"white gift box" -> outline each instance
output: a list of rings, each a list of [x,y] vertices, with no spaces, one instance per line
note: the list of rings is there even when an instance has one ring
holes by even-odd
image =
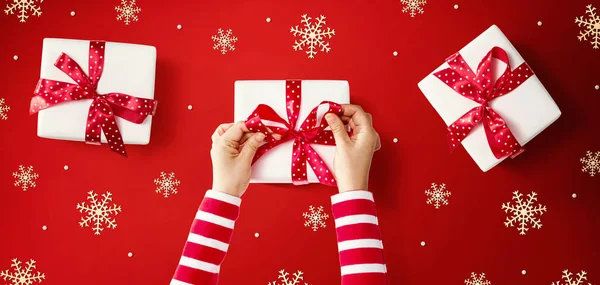
[[[246,120],[260,103],[269,105],[280,117],[288,121],[286,110],[286,80],[245,80],[235,82],[234,111],[234,121],[241,121]],[[293,139],[277,146],[266,153],[253,165],[251,183],[292,183],[292,177],[291,171],[292,159]],[[347,81],[316,80],[301,80],[301,87],[302,94],[299,117],[296,126],[297,130],[312,109],[319,105],[323,101],[330,101],[341,104],[349,104],[349,85]],[[336,146],[310,144],[321,157],[329,169],[333,172],[333,160]],[[319,183],[318,179],[307,162],[308,183]],[[318,117],[326,111],[329,107],[319,108]]]
[[[560,117],[561,113],[558,107],[535,74],[508,94],[494,99],[488,105],[494,110],[506,121],[509,128],[519,143],[524,145],[536,136]],[[462,96],[432,74],[449,66],[446,62],[420,82],[418,86],[434,108],[448,126],[452,124],[463,115],[480,104]],[[476,70],[480,62],[495,45],[507,51],[510,65],[514,69],[525,61],[506,37],[497,26],[493,25],[466,46],[459,52],[472,70]],[[487,140],[482,124],[478,124],[462,142],[463,146],[479,167],[485,172],[497,165],[505,158],[497,159],[492,152]],[[499,77],[507,66],[501,61],[497,61],[496,73]],[[455,51],[448,51],[449,56]]]
[[[156,49],[152,46],[106,42],[105,47],[105,60],[102,75],[98,83],[97,94],[103,94],[117,92],[141,98],[154,99],[154,90],[156,59]],[[92,99],[86,99],[61,103],[38,112],[38,136],[46,138],[77,141],[85,141],[86,123],[89,109]],[[84,72],[88,72],[89,47],[90,41],[46,38],[43,44],[40,78],[71,83],[75,84],[74,80],[53,65],[61,53],[65,53],[78,63]],[[137,124],[115,116],[124,144],[149,144],[152,116],[148,116],[143,123]],[[106,143],[106,137],[102,132],[101,141]]]

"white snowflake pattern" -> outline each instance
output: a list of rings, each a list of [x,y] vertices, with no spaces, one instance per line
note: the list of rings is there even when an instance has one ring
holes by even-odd
[[[593,49],[600,49],[600,15],[597,15],[595,11],[597,9],[590,4],[586,6],[586,13],[589,17],[586,19],[584,19],[585,16],[576,17],[575,22],[579,27],[583,27],[585,29],[581,31],[578,37],[579,41],[587,41],[589,40],[593,47]]]
[[[85,202],[79,203],[76,208],[82,213],[83,213],[87,216],[81,217],[80,227],[89,227],[92,222],[93,226],[92,230],[96,233],[94,234],[99,236],[104,229],[102,224],[106,224],[107,228],[115,229],[117,225],[115,220],[112,216],[121,212],[121,207],[114,204],[108,205],[112,200],[111,194],[109,191],[102,195],[103,198],[100,202],[97,198],[98,195],[93,190],[88,192],[88,196],[87,199],[90,203],[86,205]]]
[[[157,186],[156,193],[160,193],[166,198],[167,198],[172,194],[177,194],[177,187],[180,183],[180,181],[176,179],[175,180],[175,175],[172,171],[168,176],[165,172],[161,172],[160,174],[160,178],[155,179],[154,181]]]
[[[470,278],[464,281],[465,284],[468,285],[491,285],[491,282],[486,279],[485,273],[477,274],[473,272],[472,271]]]
[[[131,0],[129,1],[125,0],[121,0],[121,6],[116,6],[115,9],[118,13],[116,19],[120,21],[123,20],[125,24],[125,25],[129,25],[132,21],[138,21],[138,17],[137,14],[141,13],[141,8],[137,7],[135,0]]]
[[[574,279],[573,279],[572,275],[574,274],[567,269],[562,271],[563,275],[562,276],[563,281],[567,282],[565,283],[560,282],[562,281],[553,282],[552,285],[586,285],[584,284],[587,279],[587,274],[586,272],[582,270],[581,272],[576,274],[578,278]],[[590,283],[588,283],[588,285],[593,285]]]
[[[36,282],[41,283],[44,278],[45,280],[45,274],[38,272],[34,274],[33,271],[36,267],[36,261],[32,259],[29,261],[25,262],[26,267],[22,267],[22,262],[15,258],[13,258],[11,266],[12,272],[8,269],[4,271],[0,272],[0,276],[5,281],[11,282],[10,285],[30,285]]]
[[[303,216],[305,219],[304,227],[312,227],[313,231],[317,231],[320,228],[325,228],[326,226],[325,220],[329,218],[329,214],[323,213],[324,208],[321,206],[317,208],[316,208],[311,205],[308,212],[303,212]]]
[[[401,3],[405,5],[402,10],[403,13],[409,13],[411,17],[415,17],[417,13],[423,14],[424,12],[423,6],[426,4],[426,0],[401,0]]]
[[[233,37],[233,33],[231,29],[225,30],[219,28],[217,34],[212,36],[212,39],[215,43],[213,47],[214,50],[220,50],[221,54],[225,54],[229,51],[234,51],[235,49],[235,44],[238,40],[238,38],[234,36]]]
[[[308,58],[313,59],[317,53],[317,48],[321,47],[320,51],[328,53],[331,50],[330,45],[327,39],[331,39],[335,34],[335,30],[327,27],[325,31],[326,20],[325,22],[326,17],[322,15],[315,19],[316,23],[311,22],[312,18],[304,14],[302,17],[301,23],[305,26],[301,28],[297,25],[291,28],[290,32],[296,37],[300,36],[301,40],[295,40],[293,47],[294,51],[303,50],[303,47],[307,47],[306,55],[308,53]]]
[[[36,4],[41,2],[42,4],[43,0],[12,0],[12,4],[7,4],[5,11],[6,15],[13,15],[18,12],[17,18],[19,18],[21,23],[25,23],[27,18],[28,19],[30,15],[38,16],[38,17],[42,15],[41,7]]]
[[[10,110],[10,106],[6,105],[5,102],[4,98],[0,98],[0,119],[5,120],[9,119],[8,118],[7,112]]]
[[[433,204],[436,209],[438,209],[443,205],[448,205],[449,203],[448,199],[447,198],[451,195],[451,191],[446,191],[446,186],[445,184],[437,185],[436,183],[432,183],[431,188],[425,191],[426,196],[427,196],[431,197],[425,202],[428,204]]]
[[[528,198],[526,202],[522,199],[523,195],[518,190],[512,193],[515,195],[511,198],[516,201],[514,205],[509,202],[503,204],[502,207],[506,213],[513,215],[506,218],[505,227],[514,227],[517,222],[518,226],[517,228],[521,235],[526,235],[526,232],[529,230],[528,225],[529,223],[534,228],[539,229],[542,227],[541,220],[537,215],[542,215],[547,211],[546,207],[539,204],[534,207],[534,204],[537,200],[537,193],[533,192],[527,195]]]
[[[600,173],[600,150],[595,153],[594,153],[590,151],[586,151],[586,156],[580,159],[580,160],[583,165],[582,171],[585,173],[586,172],[590,174],[590,176],[595,176],[595,175]]]
[[[32,188],[36,187],[35,179],[39,178],[39,175],[33,171],[33,166],[30,166],[26,168],[22,165],[20,165],[18,171],[19,172],[13,172],[13,176],[16,180],[14,184],[14,186],[19,187],[19,186],[24,190],[22,191],[27,191],[27,189],[31,187]]]
[[[289,274],[289,273],[284,270],[280,270],[279,272],[278,281],[269,282],[268,285],[301,285],[301,281],[302,283],[304,278],[303,276],[303,272],[298,270],[296,273],[293,273],[293,279],[290,279]],[[305,285],[309,285],[308,283],[304,283]]]

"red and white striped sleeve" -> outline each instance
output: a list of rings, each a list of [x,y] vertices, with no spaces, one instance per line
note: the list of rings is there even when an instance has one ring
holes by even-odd
[[[170,285],[217,285],[219,270],[227,252],[233,231],[234,225],[238,217],[241,199],[218,191],[208,190],[197,212],[185,245],[180,261]]]
[[[342,281],[342,285],[385,285],[387,271],[383,256],[383,246],[376,211],[375,205],[372,193],[367,191],[348,191],[332,196],[332,210],[335,221],[338,243],[338,247],[341,269]]]

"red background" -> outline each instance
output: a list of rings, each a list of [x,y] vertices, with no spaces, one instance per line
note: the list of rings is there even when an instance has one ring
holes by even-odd
[[[10,258],[37,260],[37,270],[46,274],[45,284],[167,284],[176,266],[194,214],[205,190],[211,186],[210,135],[218,124],[233,118],[233,81],[240,79],[347,79],[351,85],[351,100],[372,113],[384,146],[374,157],[370,186],[377,200],[390,284],[463,284],[472,272],[485,272],[491,284],[548,284],[561,279],[561,270],[587,271],[590,283],[600,283],[599,230],[600,177],[582,173],[580,160],[587,150],[600,151],[599,113],[600,93],[593,88],[599,83],[600,50],[594,50],[589,42],[579,42],[575,17],[583,15],[590,0],[560,2],[507,0],[503,1],[432,0],[424,6],[425,13],[414,18],[402,12],[400,0],[356,1],[291,0],[287,1],[161,1],[139,0],[139,21],[127,26],[115,19],[118,1],[62,1],[41,2],[43,14],[20,24],[15,15],[0,15],[0,95],[11,108],[6,121],[0,121],[0,270],[10,269]],[[41,139],[36,136],[36,116],[28,116],[29,100],[38,78],[42,41],[46,37],[102,40],[146,44],[158,47],[156,94],[159,103],[149,146],[128,146],[129,159],[110,152],[108,146],[97,147],[75,142]],[[450,156],[445,139],[445,125],[417,88],[417,82],[493,23],[500,27],[532,67],[564,113],[559,120],[527,145],[527,152],[483,174],[462,148]],[[221,271],[221,284],[265,284],[276,280],[278,270],[304,271],[307,284],[340,284],[333,219],[327,220],[327,228],[315,232],[303,226],[302,214],[310,205],[323,206],[330,213],[329,197],[336,189],[320,185],[297,187],[289,185],[251,185],[245,197],[229,253]],[[90,228],[80,228],[76,204],[85,200],[89,190],[113,192],[113,202],[124,209],[116,218],[118,227],[95,236]],[[534,190],[549,211],[541,217],[543,227],[520,237],[516,228],[505,228],[502,203],[509,202],[515,189],[526,194]],[[314,17],[325,14],[328,26],[336,30],[328,55],[320,51],[314,60],[292,49],[294,39],[289,27],[299,25],[302,13]],[[449,205],[437,210],[425,203],[425,191],[432,182],[445,183],[452,194]],[[166,199],[155,192],[154,180],[162,171],[175,173],[180,182],[179,193]],[[220,28],[231,29],[239,39],[235,50],[224,55],[213,49],[211,37]],[[10,176],[21,165],[32,165],[39,176],[36,187],[23,192]]]

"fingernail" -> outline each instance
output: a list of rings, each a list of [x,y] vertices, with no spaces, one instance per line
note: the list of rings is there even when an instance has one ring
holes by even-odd
[[[262,133],[257,133],[257,135],[255,137],[256,141],[261,142],[265,139],[266,136]]]

